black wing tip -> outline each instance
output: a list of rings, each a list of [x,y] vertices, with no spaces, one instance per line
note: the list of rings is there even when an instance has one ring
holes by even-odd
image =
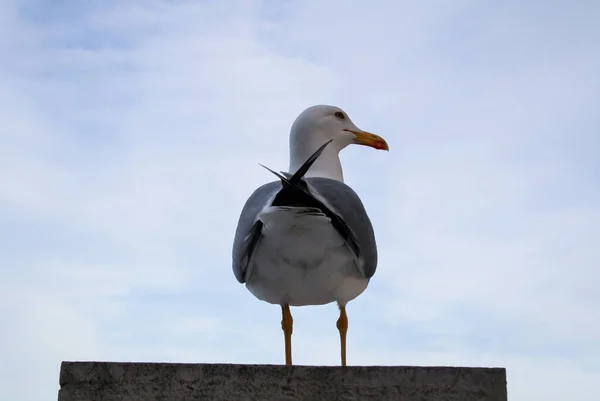
[[[259,165],[267,170],[276,176],[285,184],[291,185],[291,184],[287,178],[284,175],[277,172],[264,165],[259,163]]]
[[[285,184],[292,186],[297,186],[298,182],[299,182],[321,154],[327,145],[328,145],[334,140],[330,140],[326,142],[310,156],[290,178],[285,177],[284,175],[275,171],[264,165],[259,163],[259,165],[267,170],[276,176]]]
[[[324,150],[333,140],[328,140],[315,151],[298,169],[292,176],[289,180],[291,184],[295,184],[300,181],[313,164],[321,154]]]

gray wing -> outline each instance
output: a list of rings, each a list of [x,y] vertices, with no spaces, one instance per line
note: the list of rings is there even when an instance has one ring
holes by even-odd
[[[363,264],[361,273],[367,278],[371,278],[375,274],[378,258],[376,242],[373,228],[369,217],[360,198],[351,187],[344,183],[339,181],[320,177],[309,177],[304,179],[308,183],[310,192],[320,198],[336,213],[342,218],[355,235]]]
[[[234,238],[232,253],[232,266],[235,277],[241,283],[246,282],[246,272],[252,251],[255,247],[260,238],[262,226],[262,222],[257,219],[259,213],[282,187],[280,182],[275,181],[263,185],[254,191],[247,200],[241,212]]]

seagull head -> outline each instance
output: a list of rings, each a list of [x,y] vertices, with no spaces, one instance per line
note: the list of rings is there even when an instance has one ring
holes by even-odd
[[[290,163],[289,172],[293,173],[320,147],[326,142],[331,141],[307,173],[306,177],[315,176],[325,177],[343,181],[343,174],[339,156],[339,152],[349,145],[354,144],[368,146],[380,150],[389,150],[387,142],[381,137],[372,133],[363,130],[357,127],[346,112],[339,107],[327,105],[317,105],[308,108],[300,113],[292,125],[290,132]]]
[[[355,144],[367,146],[380,150],[389,150],[387,142],[379,136],[361,129],[356,126],[346,112],[339,107],[327,105],[317,105],[308,108],[299,115],[294,122],[291,129],[290,142],[292,146],[296,144],[308,145],[316,150],[320,146],[327,141],[332,140],[331,147],[336,149],[338,152],[350,144]]]

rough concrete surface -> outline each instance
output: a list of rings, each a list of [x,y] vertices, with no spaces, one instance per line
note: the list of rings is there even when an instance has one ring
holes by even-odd
[[[62,362],[58,401],[138,401],[255,400],[259,401],[268,400],[286,401],[291,400],[345,400],[458,401],[507,401],[506,372],[504,368],[430,367],[391,367],[379,366],[357,367],[333,367],[223,364],[124,363],[109,362]]]

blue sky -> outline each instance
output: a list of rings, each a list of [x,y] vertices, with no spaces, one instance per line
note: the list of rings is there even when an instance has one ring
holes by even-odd
[[[1,400],[55,400],[61,360],[282,363],[283,347],[279,308],[256,300],[233,276],[229,252],[241,205],[255,187],[272,178],[258,163],[277,169],[288,167],[288,127],[303,109],[314,104],[334,104],[346,110],[359,127],[382,135],[391,146],[389,154],[358,146],[342,151],[345,180],[361,195],[376,229],[380,258],[378,270],[367,291],[349,305],[349,364],[503,366],[508,369],[509,396],[516,401],[595,400],[600,373],[599,252],[600,224],[600,113],[600,57],[597,51],[599,6],[597,2],[375,1],[369,3],[248,1],[126,1],[52,2],[0,0],[0,247],[0,390]],[[339,364],[336,306],[294,308],[294,362],[301,364]]]

